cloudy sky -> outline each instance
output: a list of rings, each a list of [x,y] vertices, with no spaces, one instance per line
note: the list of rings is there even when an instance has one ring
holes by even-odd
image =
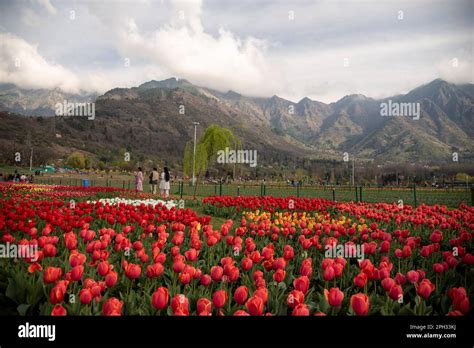
[[[359,93],[376,98],[402,93],[436,78],[441,78],[456,83],[474,82],[473,57],[474,25],[474,0],[411,0],[407,1],[355,0],[306,1],[228,0],[179,1],[161,0],[74,1],[58,0],[0,0],[0,83],[13,83],[25,88],[60,88],[69,92],[92,91],[102,93],[114,87],[132,87],[149,80],[173,77],[185,78],[195,84],[225,91],[230,89],[246,95],[259,96],[278,95],[297,102],[305,96],[325,102],[333,102],[348,94]]]

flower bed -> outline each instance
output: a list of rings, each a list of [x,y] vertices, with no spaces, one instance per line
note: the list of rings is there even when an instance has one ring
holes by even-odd
[[[32,193],[28,190],[0,186],[0,229],[2,242],[22,246],[38,246],[37,258],[0,258],[0,307],[9,314],[100,315],[462,315],[470,313],[473,273],[472,236],[474,232],[474,208],[463,205],[451,211],[441,206],[399,207],[393,204],[334,203],[327,200],[262,197],[211,197],[203,201],[208,209],[235,209],[236,217],[214,227],[210,216],[200,216],[192,209],[181,209],[145,198],[137,201],[138,197],[103,199],[101,190],[87,192],[87,198],[71,206],[69,193],[81,191],[74,188],[69,191],[57,187]],[[48,192],[65,193],[51,199]]]

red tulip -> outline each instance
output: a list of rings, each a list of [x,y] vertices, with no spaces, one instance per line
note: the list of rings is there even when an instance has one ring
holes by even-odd
[[[64,307],[59,304],[56,304],[53,308],[52,312],[51,313],[52,316],[65,316],[67,315],[67,311]]]
[[[220,281],[222,279],[223,275],[223,268],[219,266],[213,266],[211,269],[211,276],[212,280],[216,281]]]
[[[205,298],[200,298],[197,302],[197,311],[198,315],[207,316],[211,314],[212,308],[212,303],[209,299]]]
[[[264,305],[264,303],[262,299],[258,296],[252,296],[246,303],[246,307],[250,315],[255,316],[259,316],[263,315]]]
[[[89,304],[92,300],[93,296],[91,290],[87,288],[83,289],[82,288],[80,292],[79,293],[79,298],[81,303],[84,304]]]
[[[245,258],[243,258],[241,263],[242,265],[242,269],[246,271],[251,269],[253,265],[253,263],[251,259],[247,257]]]
[[[434,265],[433,263],[433,269],[435,273],[440,273],[444,272],[445,269],[444,268],[443,264],[439,263],[435,263]]]
[[[381,284],[385,291],[390,291],[390,290],[396,283],[396,281],[390,278],[386,278],[382,280]]]
[[[174,316],[188,316],[189,314],[189,301],[187,297],[182,294],[178,294],[173,297],[171,301],[171,305],[173,312]]]
[[[435,285],[428,279],[423,279],[418,286],[417,290],[417,294],[425,299],[427,299],[430,295],[435,289]]]
[[[433,243],[439,243],[443,238],[443,236],[441,232],[437,230],[431,234],[430,239]]]
[[[244,304],[247,299],[248,295],[248,288],[245,286],[240,286],[235,290],[234,295],[234,301],[239,304]]]
[[[397,273],[395,277],[395,282],[396,280],[397,284],[404,285],[406,282],[406,278],[403,274],[399,273]]]
[[[300,276],[294,280],[293,285],[296,290],[300,290],[301,291],[305,294],[308,291],[309,287],[309,281],[308,277],[304,276]]]
[[[62,269],[58,267],[48,267],[44,270],[43,279],[44,283],[52,283],[54,282],[60,278],[62,274]]]
[[[193,262],[197,260],[198,254],[197,250],[193,248],[192,248],[188,250],[184,253],[184,254],[187,260]]]
[[[129,279],[133,280],[139,278],[141,274],[141,266],[137,264],[135,264],[129,263],[125,269],[125,274]]]
[[[368,314],[369,306],[369,300],[368,296],[362,293],[359,293],[352,296],[350,302],[352,308],[355,313],[360,316],[364,316]]]
[[[60,284],[56,284],[51,290],[50,293],[50,300],[52,304],[56,304],[62,302],[66,293],[66,287]]]
[[[354,279],[354,284],[358,287],[364,287],[366,285],[367,281],[367,275],[364,273],[359,273]]]
[[[104,303],[102,307],[102,311],[104,316],[120,316],[121,314],[122,309],[123,305],[123,302],[114,297],[110,298]]]
[[[79,281],[82,278],[84,270],[84,266],[80,265],[80,266],[73,267],[71,271],[71,280],[75,281]]]
[[[304,293],[298,290],[295,290],[291,291],[287,299],[287,303],[290,308],[293,309],[299,304],[305,303],[304,302],[305,297]]]
[[[184,271],[179,274],[179,280],[182,285],[185,285],[189,284],[192,278],[191,274],[185,271]]]
[[[222,308],[227,300],[227,294],[225,290],[218,290],[213,294],[213,298],[212,298],[214,306],[218,309]]]
[[[417,272],[413,270],[407,272],[406,277],[407,278],[409,282],[413,283],[417,283],[420,277],[418,272]]]
[[[154,308],[161,310],[166,308],[168,304],[169,298],[168,289],[165,287],[160,287],[153,293],[151,302]]]
[[[299,304],[293,309],[292,316],[309,316],[309,308],[304,304]]]
[[[340,306],[344,298],[344,293],[337,288],[331,288],[328,293],[326,289],[325,290],[325,295],[328,302],[331,306],[336,307]]]
[[[328,266],[324,269],[323,274],[323,278],[325,281],[329,281],[334,279],[335,275],[335,271],[333,267],[332,266]]]
[[[283,269],[279,269],[274,273],[273,278],[277,283],[279,283],[283,281],[286,275],[286,273]]]
[[[200,282],[201,285],[205,286],[209,286],[211,284],[212,280],[211,276],[210,276],[206,274],[204,275],[202,275]]]
[[[103,261],[99,263],[97,267],[97,270],[100,276],[106,276],[110,269],[110,266],[108,262],[107,261]]]
[[[248,313],[243,310],[238,310],[232,315],[235,316],[249,316],[249,313]]]
[[[403,290],[401,286],[399,285],[393,285],[389,291],[389,297],[394,300],[398,300],[397,301],[403,296]]]
[[[116,283],[118,279],[118,275],[117,272],[113,271],[111,271],[106,275],[105,282],[108,288],[109,287],[113,287]]]
[[[265,305],[266,301],[267,303],[268,297],[268,290],[264,287],[260,287],[254,292],[253,296],[257,296],[261,298]]]

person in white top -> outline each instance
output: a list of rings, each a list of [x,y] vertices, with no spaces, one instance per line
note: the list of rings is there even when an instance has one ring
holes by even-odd
[[[150,189],[152,194],[156,194],[156,189],[158,184],[159,176],[158,169],[155,167],[151,173],[150,176]]]
[[[169,171],[167,167],[164,167],[164,169],[162,173],[161,173],[159,189],[160,187],[160,194],[163,199],[167,199],[169,197],[170,183],[170,176]]]

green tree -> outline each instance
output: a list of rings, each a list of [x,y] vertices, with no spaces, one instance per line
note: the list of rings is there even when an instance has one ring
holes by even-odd
[[[79,152],[72,152],[68,157],[65,163],[74,168],[84,168],[85,166],[85,158],[83,154]]]
[[[194,164],[194,170],[197,180],[194,189],[194,199],[196,199],[196,193],[200,175],[206,171],[210,162],[216,159],[218,151],[223,150],[227,147],[234,149],[240,148],[241,144],[240,140],[234,135],[230,129],[221,127],[218,125],[214,124],[208,127],[197,143],[196,148],[196,152]],[[193,157],[194,146],[193,141],[188,141],[185,147],[183,158],[183,171],[185,175],[191,176],[193,172]]]

